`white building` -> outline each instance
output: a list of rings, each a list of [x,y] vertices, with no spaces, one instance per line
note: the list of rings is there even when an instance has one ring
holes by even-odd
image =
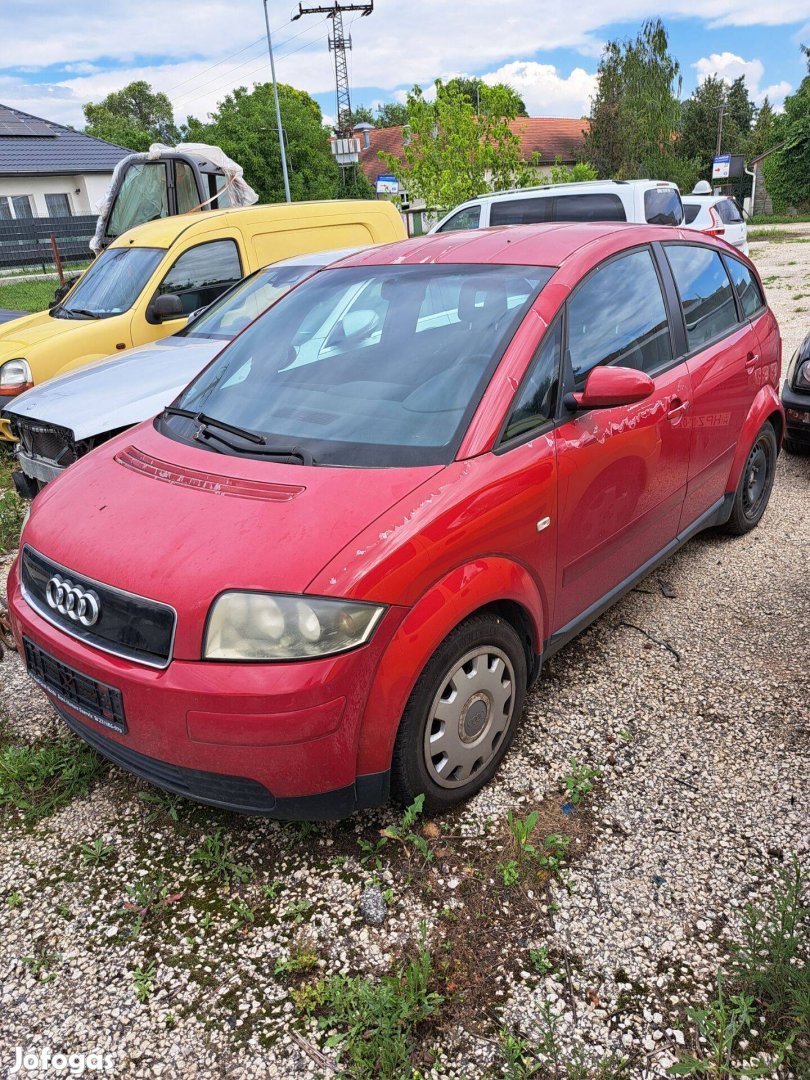
[[[109,185],[115,165],[132,151],[0,104],[0,221],[38,217],[70,216],[94,213]]]

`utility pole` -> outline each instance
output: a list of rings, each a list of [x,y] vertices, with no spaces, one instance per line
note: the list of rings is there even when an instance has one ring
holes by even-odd
[[[716,156],[720,156],[721,151],[723,118],[726,106],[722,105],[717,107],[718,115],[718,123],[716,147]]]
[[[344,33],[343,22],[343,12],[358,11],[362,17],[369,16],[373,11],[373,0],[366,3],[342,3],[338,0],[330,4],[321,6],[305,6],[300,2],[298,14],[294,15],[292,21],[311,14],[325,14],[332,22],[332,31],[328,38],[329,51],[335,54],[335,71],[337,108],[335,130],[336,136],[348,138],[352,135],[350,92],[346,51],[353,49],[351,38]]]
[[[287,166],[285,141],[282,123],[272,44],[270,27],[267,6],[267,0],[263,0],[266,31],[272,78],[277,126],[279,139],[284,189],[286,202],[291,203],[291,198]]]

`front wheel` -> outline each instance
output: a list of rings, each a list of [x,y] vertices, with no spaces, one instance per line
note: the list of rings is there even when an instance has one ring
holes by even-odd
[[[419,794],[425,794],[424,810],[431,812],[446,810],[474,794],[492,778],[509,747],[523,709],[527,683],[526,652],[513,626],[496,615],[484,613],[470,617],[449,634],[428,662],[411,693],[399,727],[392,762],[392,790],[395,799],[406,806]]]
[[[745,534],[757,525],[766,510],[774,482],[778,449],[776,435],[772,425],[767,421],[760,430],[746,460],[735,496],[730,517],[725,526],[725,531],[736,536]]]

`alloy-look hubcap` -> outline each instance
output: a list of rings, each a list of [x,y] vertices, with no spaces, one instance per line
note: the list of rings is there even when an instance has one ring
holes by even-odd
[[[431,779],[441,787],[456,788],[465,785],[492,760],[509,726],[513,714],[515,677],[513,666],[504,652],[496,647],[478,647],[465,655],[454,665],[433,701],[425,730],[424,745],[425,762]]]

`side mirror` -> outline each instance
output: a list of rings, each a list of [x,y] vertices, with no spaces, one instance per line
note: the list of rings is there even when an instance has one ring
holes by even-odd
[[[168,293],[157,297],[150,304],[148,310],[149,321],[160,323],[166,320],[184,317],[182,301],[178,295]]]
[[[578,393],[565,394],[564,404],[570,411],[598,408],[606,408],[634,404],[650,396],[654,390],[653,380],[645,373],[635,369],[609,366],[598,366],[589,373],[584,390]]]

